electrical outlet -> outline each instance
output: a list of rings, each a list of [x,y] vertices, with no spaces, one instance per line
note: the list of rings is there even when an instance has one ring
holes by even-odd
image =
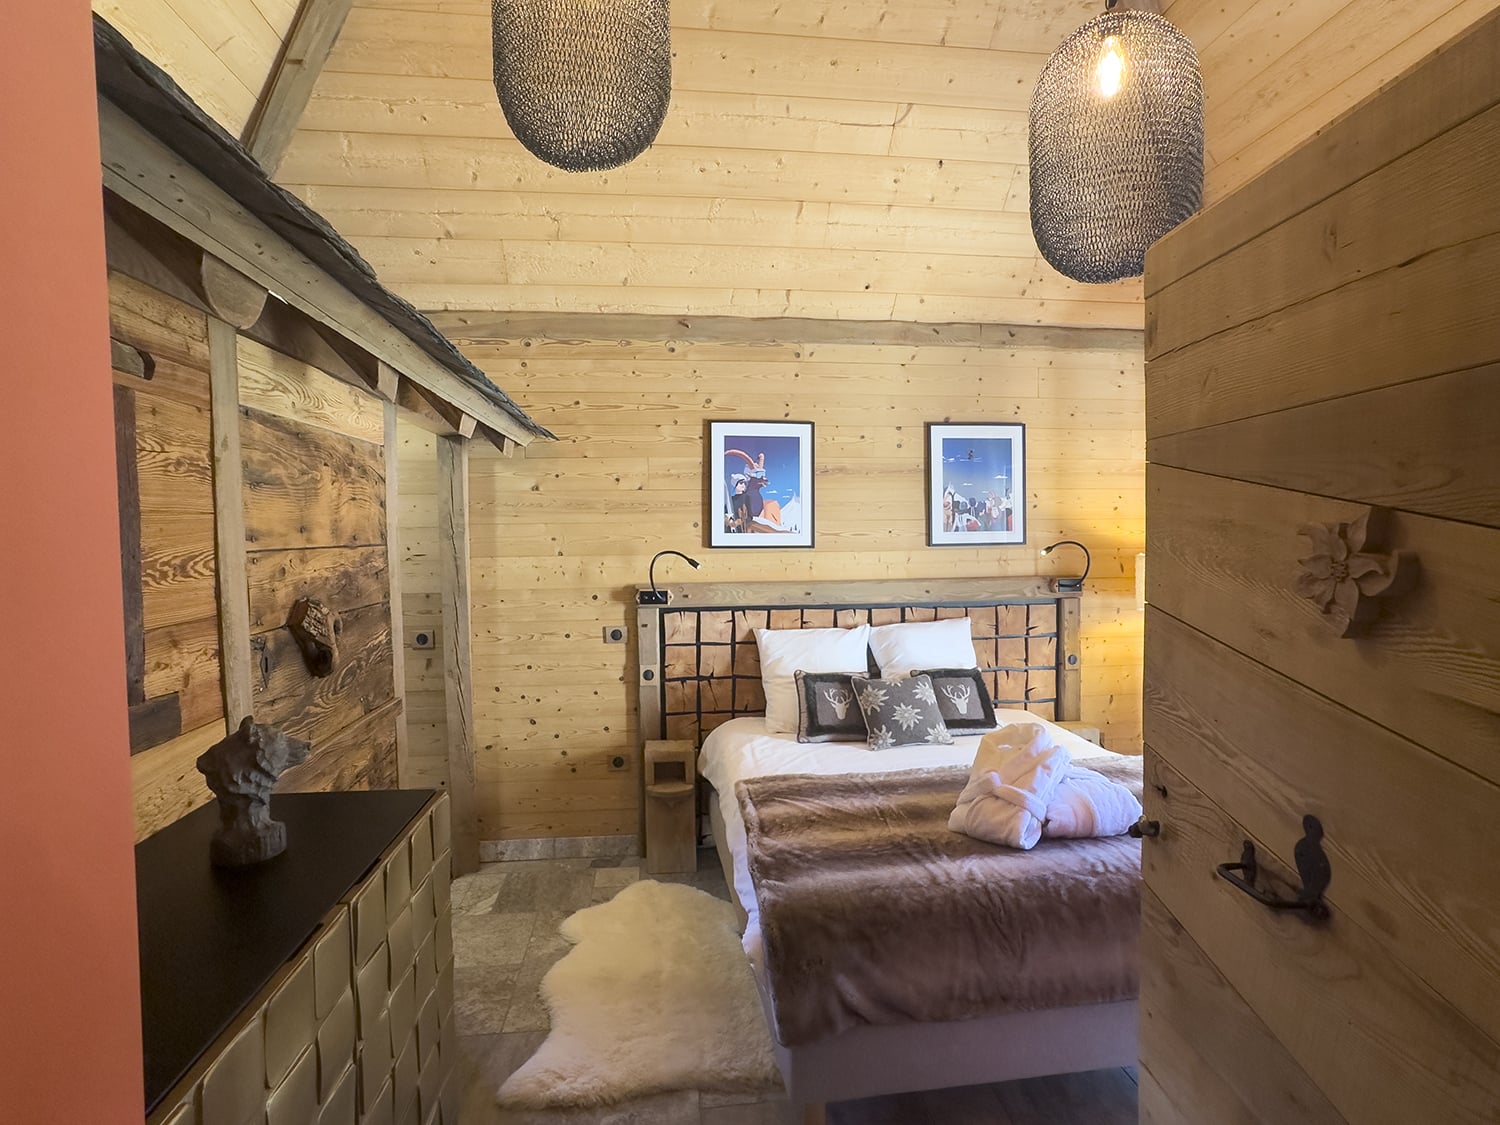
[[[629,762],[627,756],[623,753],[614,753],[609,756],[607,760],[607,767],[610,772],[626,772],[629,767]]]
[[[429,629],[415,630],[410,634],[409,645],[413,650],[431,650],[435,648],[435,632]]]
[[[625,643],[627,636],[625,628],[621,626],[605,626],[603,629],[603,640],[605,644],[621,644]]]

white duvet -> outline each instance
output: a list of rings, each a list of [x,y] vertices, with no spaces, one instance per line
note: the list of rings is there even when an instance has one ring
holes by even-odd
[[[705,740],[699,758],[699,773],[714,787],[733,864],[733,891],[748,917],[743,942],[746,952],[759,964],[760,938],[756,898],[748,869],[746,834],[735,793],[735,783],[742,779],[775,774],[821,774],[872,773],[972,765],[982,734],[954,738],[953,745],[920,745],[872,751],[865,743],[798,743],[795,739],[768,733],[762,716],[736,718],[715,729]],[[1001,724],[1030,721],[1041,723],[1078,759],[1111,754],[1096,745],[1027,711],[1004,711]]]

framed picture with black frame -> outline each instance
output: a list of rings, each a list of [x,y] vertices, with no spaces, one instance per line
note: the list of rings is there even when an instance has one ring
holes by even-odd
[[[708,422],[707,447],[707,508],[708,546],[732,548],[811,548],[814,544],[814,428],[812,422],[782,422],[726,420]]]
[[[929,546],[969,546],[993,544],[1022,544],[1026,542],[1025,425],[1020,423],[926,424],[927,473],[927,542]]]

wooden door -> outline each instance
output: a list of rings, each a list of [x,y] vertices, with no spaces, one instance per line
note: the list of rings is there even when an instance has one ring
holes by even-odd
[[[1141,1120],[1190,1125],[1500,1122],[1500,628],[1500,16],[1492,16],[1238,193],[1165,238],[1147,259],[1148,595],[1146,670],[1147,815],[1162,827],[1144,846]],[[1264,887],[1288,897],[1300,883],[1291,861],[1308,813],[1321,819],[1330,875],[1323,923],[1265,908],[1215,873],[1253,843]],[[1344,572],[1368,573],[1351,636],[1315,601],[1337,588]],[[1399,555],[1400,580],[1378,598],[1373,570]]]

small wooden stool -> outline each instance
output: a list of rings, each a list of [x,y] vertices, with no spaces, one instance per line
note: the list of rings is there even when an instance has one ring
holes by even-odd
[[[1103,747],[1101,730],[1097,725],[1080,721],[1062,721],[1055,724],[1085,739]]]
[[[645,871],[650,874],[694,872],[697,868],[696,748],[692,741],[647,741],[644,750],[645,814]]]

